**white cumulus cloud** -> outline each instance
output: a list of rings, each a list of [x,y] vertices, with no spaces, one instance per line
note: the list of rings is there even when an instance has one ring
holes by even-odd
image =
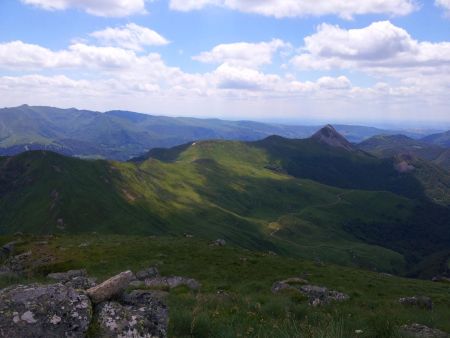
[[[169,44],[169,41],[158,33],[148,28],[131,23],[121,27],[115,28],[109,27],[103,30],[97,31],[90,34],[93,37],[99,40],[104,45],[121,47],[138,51],[142,51],[145,46],[160,46]]]
[[[443,8],[447,16],[450,16],[450,0],[435,0],[436,7],[437,6]]]
[[[416,0],[314,0],[316,1],[308,0],[170,0],[170,8],[175,10],[184,11],[198,10],[208,6],[218,6],[249,13],[252,13],[280,18],[287,17],[320,16],[327,15],[337,15],[346,19],[351,19],[354,15],[375,14],[384,14],[400,16],[409,14],[417,8]]]
[[[72,8],[82,10],[92,15],[107,17],[122,17],[137,14],[145,13],[145,0],[21,0],[24,4],[32,5],[47,10],[64,10]]]
[[[200,55],[192,57],[193,59],[204,63],[219,64],[225,63],[234,65],[250,67],[257,67],[263,65],[272,63],[272,59],[275,53],[282,49],[287,49],[291,47],[291,45],[278,39],[275,39],[269,42],[251,43],[243,42],[227,44],[221,44],[215,47],[210,51],[201,53]]]
[[[292,59],[292,64],[301,69],[319,69],[326,70],[336,68],[366,71],[390,73],[387,75],[395,75],[404,76],[405,72],[412,72],[417,74],[439,72],[450,67],[450,42],[444,42],[434,43],[425,41],[421,42],[413,39],[407,31],[394,25],[388,21],[374,23],[364,28],[347,30],[334,25],[324,24],[319,26],[316,33],[304,39],[305,43],[300,54]]]

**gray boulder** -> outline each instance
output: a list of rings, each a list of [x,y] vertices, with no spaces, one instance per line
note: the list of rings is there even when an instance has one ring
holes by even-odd
[[[329,290],[325,287],[316,286],[312,285],[305,285],[300,287],[299,291],[309,298],[310,305],[315,306],[326,305],[333,301],[341,302],[349,299],[349,296],[347,294],[332,290]]]
[[[414,323],[416,324],[406,325],[402,326],[399,331],[402,335],[407,337],[422,338],[449,338],[450,336],[450,335],[440,330],[430,328],[424,325],[418,324]]]
[[[60,337],[83,337],[85,336],[92,318],[92,309],[90,300],[87,296],[61,284],[47,285],[32,284],[32,285],[12,287],[0,290],[0,337],[45,338]]]
[[[158,269],[155,267],[150,267],[148,268],[140,271],[136,273],[136,278],[139,280],[144,280],[146,279],[160,276]]]
[[[85,269],[80,269],[82,270],[70,270],[66,272],[51,273],[47,275],[47,278],[49,278],[63,283],[68,281],[76,277],[87,277],[87,273]]]
[[[168,277],[157,277],[144,280],[146,287],[162,289],[172,289],[181,286],[186,286],[192,290],[196,290],[200,289],[201,285],[199,282],[194,279],[190,278],[183,277],[177,276],[172,276]]]
[[[85,290],[96,286],[96,278],[88,278],[86,270],[82,269],[80,270],[72,270],[65,272],[47,274],[47,278],[52,279],[65,285],[71,287],[75,289],[80,289]]]
[[[213,245],[218,246],[224,246],[226,245],[226,241],[223,239],[218,239],[214,241],[213,244]]]
[[[122,295],[122,293],[135,278],[134,274],[130,271],[126,271],[119,274],[115,276],[96,286],[91,288],[86,291],[91,299],[95,304],[103,302],[109,300],[114,297]]]
[[[437,282],[450,283],[450,279],[449,277],[441,276],[436,276],[432,278],[433,283],[434,282]]]
[[[347,294],[332,290],[330,290],[325,287],[318,286],[312,285],[304,285],[308,282],[301,278],[291,278],[286,280],[275,282],[272,286],[271,291],[274,293],[278,293],[285,290],[297,291],[306,296],[309,300],[309,304],[313,306],[317,306],[329,304],[330,302],[335,301],[339,302],[348,300],[350,298]]]
[[[168,310],[163,300],[164,296],[160,292],[155,292],[138,290],[134,291],[129,294],[124,294],[119,301],[104,302],[97,306],[95,319],[96,325],[99,329],[98,337],[128,337],[132,338],[143,337],[153,338],[154,337],[167,337],[168,317]]]
[[[288,278],[288,279],[276,282],[273,284],[271,289],[272,293],[278,293],[285,290],[293,290],[298,291],[298,286],[309,283],[308,282],[308,281],[302,278],[298,277],[294,277],[292,278]]]
[[[399,299],[400,303],[406,306],[412,306],[417,307],[423,309],[432,310],[433,306],[433,302],[432,302],[431,298],[424,296],[415,296],[411,297],[404,297]]]

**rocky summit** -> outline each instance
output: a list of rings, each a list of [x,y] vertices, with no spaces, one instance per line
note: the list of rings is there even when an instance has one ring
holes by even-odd
[[[311,139],[316,141],[320,143],[328,145],[332,147],[345,149],[346,150],[351,151],[355,150],[354,146],[331,125],[327,125],[321,129],[314,134]]]

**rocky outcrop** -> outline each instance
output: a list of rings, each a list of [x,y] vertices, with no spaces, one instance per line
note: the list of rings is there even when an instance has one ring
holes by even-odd
[[[168,311],[167,307],[162,300],[163,296],[157,292],[139,290],[126,294],[118,301],[112,301],[101,303],[96,309],[95,325],[99,330],[98,334],[102,337],[147,337],[151,338],[156,337],[167,337],[168,315]]]
[[[309,298],[310,305],[315,306],[326,305],[333,301],[337,301],[339,302],[344,301],[349,299],[349,296],[347,294],[332,290],[329,290],[325,287],[316,286],[312,285],[305,285],[300,287],[300,291]]]
[[[433,306],[433,302],[432,302],[431,298],[424,296],[413,296],[411,297],[404,297],[399,299],[399,303],[400,303],[406,306],[411,306],[421,308],[421,309],[432,310]]]
[[[449,338],[450,336],[450,335],[440,330],[430,328],[424,325],[418,324],[414,323],[416,324],[405,325],[401,327],[399,331],[403,335],[407,337],[422,338]]]
[[[165,303],[166,293],[161,291],[135,290],[128,293],[124,291],[135,277],[131,271],[123,272],[109,279],[101,284],[86,291],[78,291],[69,285],[81,284],[76,287],[82,289],[85,282],[90,280],[85,270],[72,270],[66,272],[49,274],[48,278],[58,282],[58,284],[46,285],[36,284],[6,288],[0,291],[0,337],[49,338],[58,337],[85,337],[88,331],[96,337],[146,337],[150,338],[161,337],[167,337],[168,321],[168,309]],[[180,285],[187,285],[192,288],[199,288],[199,283],[192,279],[180,277],[153,277],[145,280],[152,280],[156,278],[170,288]],[[152,268],[142,271],[141,277],[154,275],[158,271]]]
[[[449,277],[441,276],[436,276],[432,278],[432,281],[435,282],[450,283],[450,279]]]
[[[158,277],[147,279],[144,282],[146,287],[157,289],[169,290],[181,286],[186,286],[192,290],[198,290],[201,286],[199,282],[194,279],[190,278],[183,277],[177,276],[171,276],[169,277]]]
[[[96,286],[96,279],[88,277],[86,270],[82,269],[83,270],[71,270],[66,272],[54,273],[49,274],[46,278],[52,279],[65,285],[71,287],[75,289],[80,289],[85,290]]]
[[[136,277],[137,279],[142,281],[149,278],[159,277],[160,275],[158,269],[155,267],[149,267],[149,268],[142,270],[136,273]]]
[[[276,282],[273,284],[271,289],[272,293],[278,293],[285,290],[291,290],[298,291],[298,286],[303,284],[303,285],[308,283],[308,281],[302,278],[298,277],[295,277]]]
[[[126,271],[119,274],[92,288],[91,288],[86,291],[93,303],[97,304],[108,300],[116,296],[119,296],[128,286],[131,281],[135,278],[134,274],[130,271]]]
[[[271,291],[274,293],[278,293],[287,290],[299,292],[308,298],[310,306],[316,306],[325,305],[335,301],[339,302],[344,301],[349,299],[349,296],[347,294],[332,290],[330,290],[325,287],[318,286],[312,285],[308,285],[306,280],[297,277],[295,278],[290,278],[282,281],[276,282],[272,285]]]
[[[43,337],[47,338],[54,337],[84,337],[88,329],[92,316],[92,309],[90,300],[87,296],[61,284],[46,285],[32,284],[34,285],[20,286],[7,288],[0,291],[0,337],[14,337],[29,338]]]

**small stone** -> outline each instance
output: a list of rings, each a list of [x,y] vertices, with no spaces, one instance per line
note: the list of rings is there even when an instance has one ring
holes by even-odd
[[[400,328],[400,332],[408,337],[423,338],[449,338],[450,336],[450,335],[440,330],[427,327],[427,326],[415,323],[409,325],[405,325]]]
[[[223,239],[218,239],[214,241],[213,244],[213,245],[218,246],[224,246],[226,245],[226,241]]]
[[[433,303],[430,297],[422,296],[414,296],[410,297],[404,297],[399,299],[399,302],[404,305],[409,306],[413,306],[424,309],[431,310],[432,310],[433,306]]]

